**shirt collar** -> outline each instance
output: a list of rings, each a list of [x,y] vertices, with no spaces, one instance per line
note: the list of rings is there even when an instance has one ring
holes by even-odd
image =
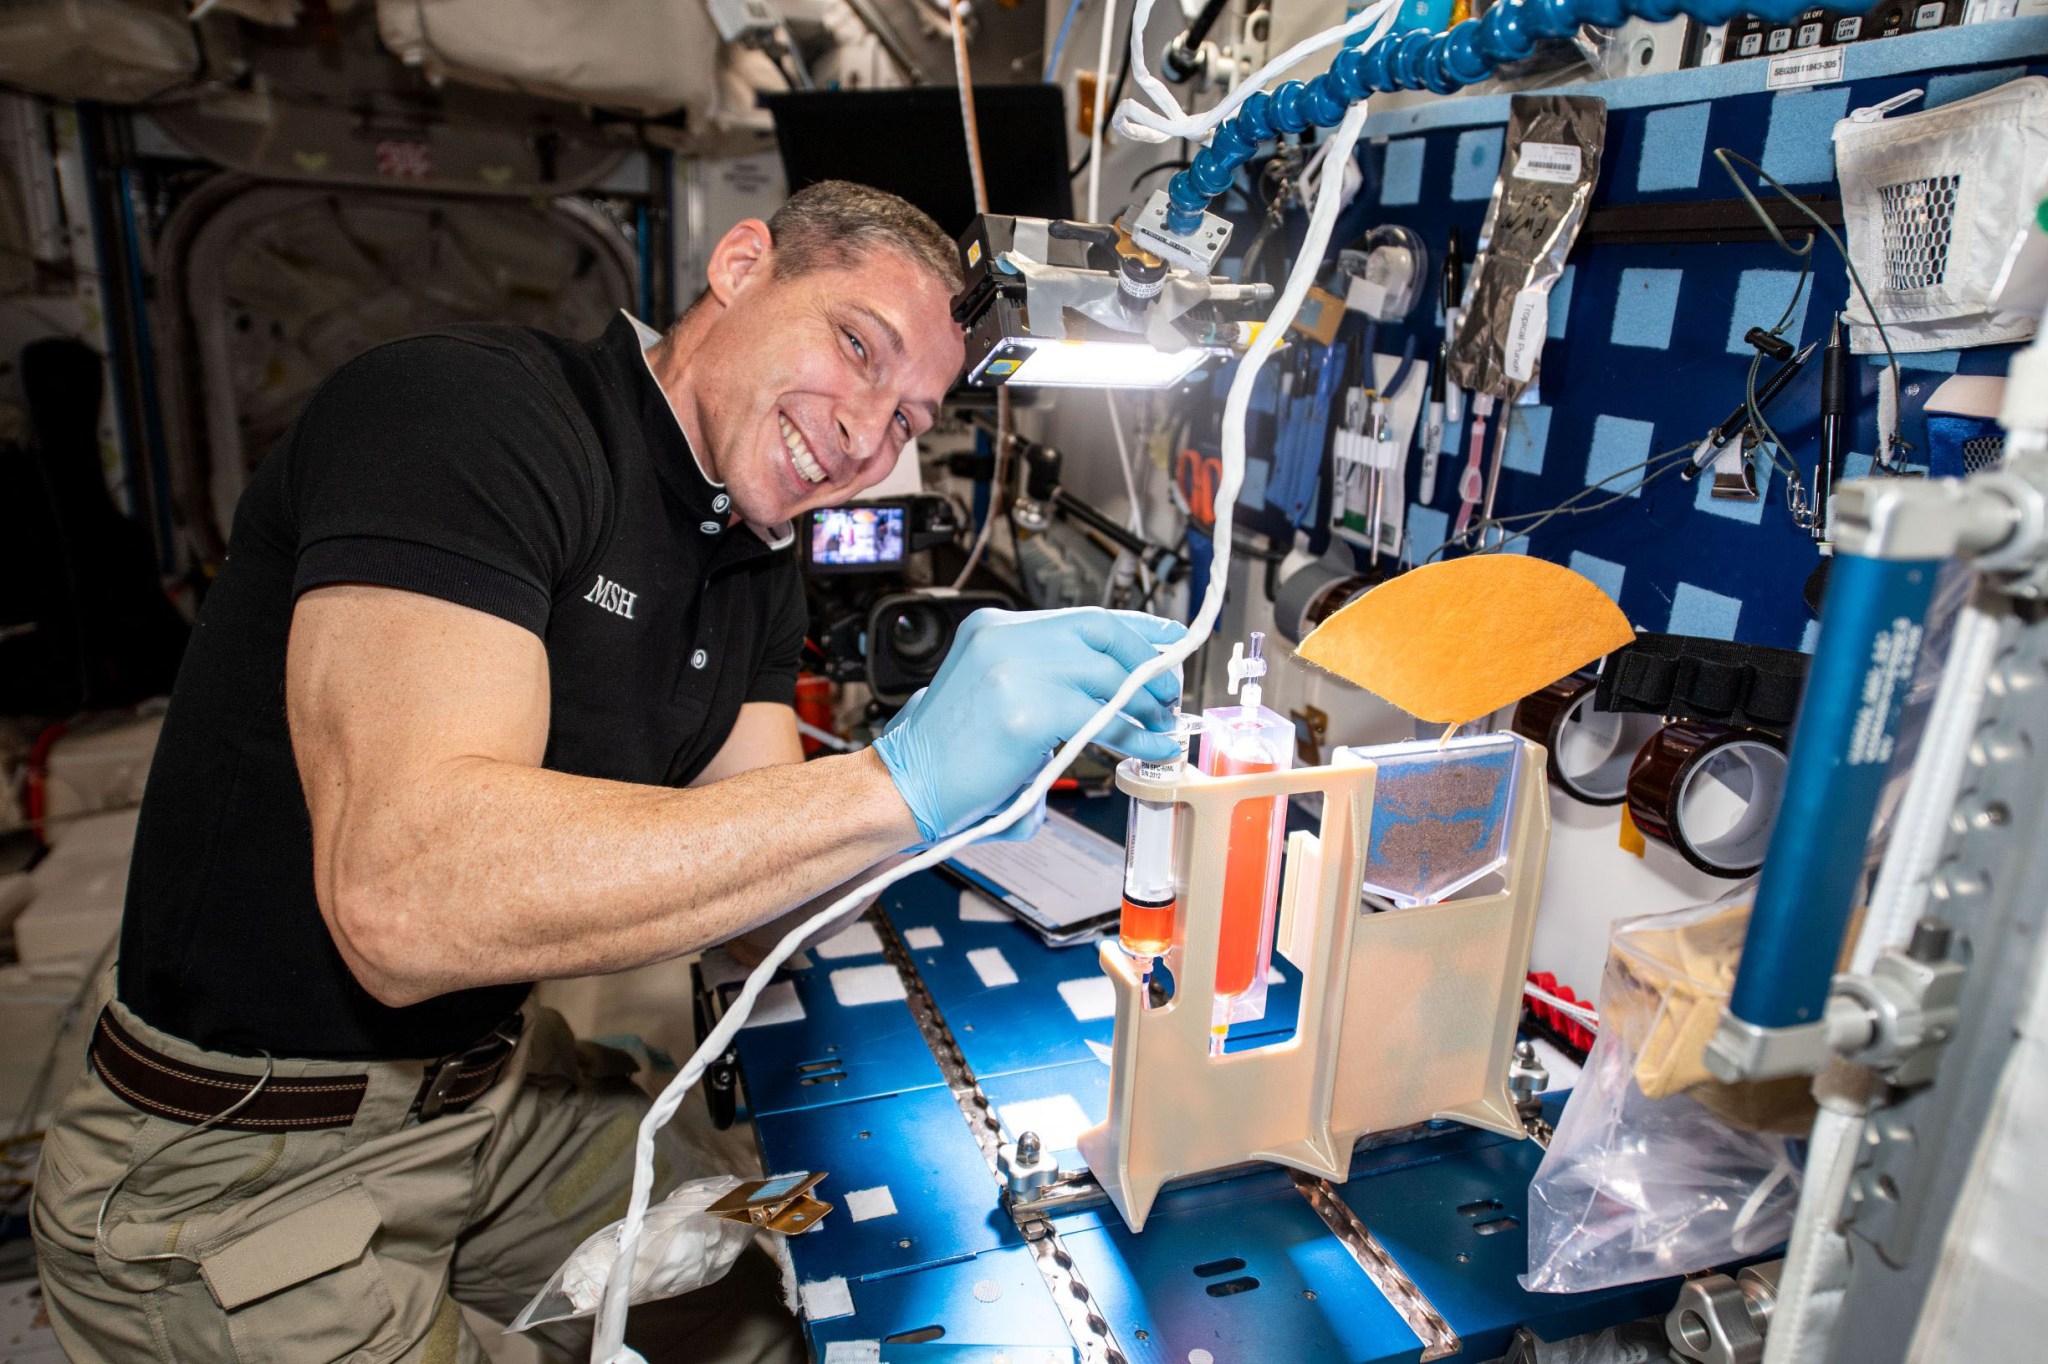
[[[692,504],[707,503],[719,513],[726,513],[731,504],[724,491],[725,485],[711,478],[704,469],[701,459],[690,443],[665,389],[661,385],[647,356],[648,350],[663,339],[662,334],[622,308],[621,315],[630,325],[637,340],[643,366],[656,391],[660,394],[678,433],[690,455],[691,464],[704,488],[710,490],[704,498],[691,497]],[[772,550],[785,549],[795,541],[794,523],[789,520],[767,528],[748,521],[748,528]]]

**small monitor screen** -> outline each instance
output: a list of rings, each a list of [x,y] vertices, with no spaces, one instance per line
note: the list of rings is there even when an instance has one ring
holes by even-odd
[[[810,562],[819,567],[838,568],[885,567],[900,564],[905,557],[905,508],[900,505],[857,505],[817,510],[811,516]]]

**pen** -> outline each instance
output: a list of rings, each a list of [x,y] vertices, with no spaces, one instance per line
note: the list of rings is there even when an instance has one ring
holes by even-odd
[[[1840,474],[1850,439],[1850,393],[1849,358],[1838,316],[1832,324],[1829,340],[1823,354],[1820,400],[1820,449],[1816,460],[1814,486],[1813,537],[1825,547],[1830,539],[1830,504],[1835,480]]]

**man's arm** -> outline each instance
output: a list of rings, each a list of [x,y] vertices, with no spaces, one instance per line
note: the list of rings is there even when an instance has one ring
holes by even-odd
[[[614,971],[656,961],[725,939],[837,885],[918,838],[916,825],[888,770],[872,751],[798,764],[801,749],[779,747],[777,706],[753,706],[708,770],[732,773],[712,787],[677,790],[571,776],[538,768],[548,738],[549,686],[545,651],[535,634],[494,616],[418,594],[344,584],[304,593],[295,609],[288,651],[286,700],[295,753],[312,820],[315,886],[324,919],[352,973],[381,1001],[396,1007],[473,986]],[[752,767],[745,755],[779,754],[794,764]]]
[[[702,786],[767,766],[805,761],[794,709],[775,703],[752,702],[743,704],[739,718],[724,745],[691,785]],[[724,945],[736,958],[748,967],[762,960],[791,929],[810,918],[843,893],[844,885],[835,885],[783,914],[741,933]],[[874,902],[872,896],[814,932],[799,945],[804,950],[840,931]],[[880,870],[901,859],[892,855],[868,870]]]

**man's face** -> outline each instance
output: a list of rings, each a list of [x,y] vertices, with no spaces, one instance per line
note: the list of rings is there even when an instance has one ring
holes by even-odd
[[[792,278],[774,279],[766,252],[721,279],[714,258],[711,305],[720,307],[690,362],[689,396],[699,419],[700,455],[747,522],[767,527],[818,507],[846,502],[885,478],[908,439],[929,428],[964,359],[964,343],[951,317],[945,283],[893,250],[878,249],[848,267],[815,269]]]

